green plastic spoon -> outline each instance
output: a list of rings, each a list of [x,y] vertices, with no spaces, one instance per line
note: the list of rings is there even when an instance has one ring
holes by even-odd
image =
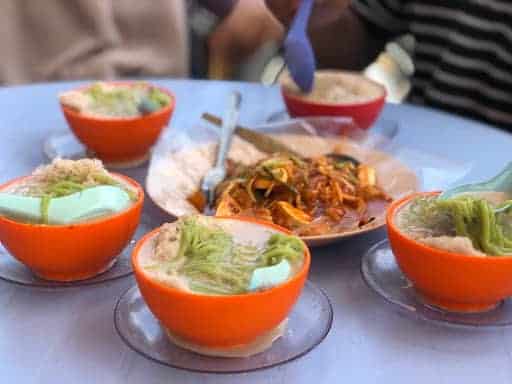
[[[48,211],[48,223],[57,225],[62,224],[66,224],[88,220],[110,214],[113,214],[122,210],[129,206],[130,202],[130,198],[127,192],[116,186],[105,186],[94,187],[63,197],[51,199]],[[42,222],[41,202],[41,198],[4,193],[0,193],[0,215],[24,221],[33,222]]]
[[[255,269],[249,284],[249,291],[253,291],[267,287],[271,287],[280,284],[286,280],[289,276],[291,272],[291,266],[287,260],[283,260],[278,264],[267,267],[263,267]]]
[[[512,161],[497,175],[487,181],[473,184],[462,185],[445,191],[437,198],[441,199],[447,199],[459,194],[473,192],[504,192],[512,195]],[[509,208],[501,207],[500,210],[504,210]]]

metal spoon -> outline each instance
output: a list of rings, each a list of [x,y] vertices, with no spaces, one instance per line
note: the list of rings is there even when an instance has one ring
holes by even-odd
[[[229,95],[228,103],[220,133],[220,138],[216,160],[214,167],[210,169],[203,179],[201,189],[207,200],[207,205],[206,212],[211,211],[214,203],[215,195],[215,189],[219,183],[223,181],[226,175],[225,161],[230,147],[233,135],[235,131],[238,120],[241,101],[241,94],[235,90]]]

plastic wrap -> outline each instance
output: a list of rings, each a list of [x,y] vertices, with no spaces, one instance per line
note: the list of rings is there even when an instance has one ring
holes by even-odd
[[[471,167],[467,164],[457,164],[448,160],[410,148],[401,147],[398,140],[399,128],[395,121],[382,121],[369,130],[360,130],[350,119],[344,118],[320,117],[322,118],[293,119],[250,128],[273,136],[304,157],[311,157],[333,152],[349,155],[375,168],[377,172],[377,184],[393,198],[398,198],[418,190],[443,189],[455,183],[469,172]],[[201,122],[186,130],[168,130],[154,149],[146,181],[147,192],[153,201],[164,210],[175,216],[197,213],[196,209],[186,198],[199,189],[202,178],[214,162],[219,128],[206,122]],[[247,164],[253,163],[267,155],[242,139],[235,137],[228,157],[236,161]],[[356,230],[342,233],[347,236],[370,230],[383,225],[384,214],[369,225]]]
[[[378,185],[395,199],[418,190],[442,190],[454,185],[471,171],[471,164],[459,163],[407,146],[401,145],[400,135],[401,131],[397,122],[389,120],[381,120],[369,130],[360,130],[350,118],[334,117],[318,117],[314,118],[283,120],[249,128],[277,137],[287,136],[291,139],[282,141],[304,157],[315,156],[331,152],[348,154],[376,168]],[[219,128],[202,120],[189,127],[174,128],[166,130],[153,151],[146,180],[146,187],[149,197],[166,212],[174,216],[179,216],[198,212],[186,198],[198,189],[202,178],[214,161]],[[50,158],[57,156],[77,158],[85,155],[83,147],[69,138],[70,134],[54,135],[50,152],[45,148]],[[235,137],[230,157],[243,163],[250,164],[267,155],[242,139]],[[380,217],[362,231],[370,230],[383,225],[384,218]],[[362,232],[359,230],[343,234],[347,236]]]

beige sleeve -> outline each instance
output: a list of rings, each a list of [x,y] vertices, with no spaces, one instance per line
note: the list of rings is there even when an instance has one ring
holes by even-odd
[[[186,8],[183,0],[154,0],[150,2],[129,0],[53,0],[35,1],[27,0],[3,0],[0,15],[0,45],[2,52],[0,63],[0,83],[11,84],[39,81],[78,79],[106,79],[133,76],[186,76],[188,72],[188,45],[186,19]]]

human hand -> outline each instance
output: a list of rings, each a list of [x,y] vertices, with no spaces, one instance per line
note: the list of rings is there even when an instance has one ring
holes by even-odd
[[[210,36],[208,44],[209,48],[210,70],[210,77],[217,78],[223,78],[227,77],[237,65],[254,53],[265,43],[271,40],[278,40],[282,38],[283,34],[283,28],[265,6],[264,0],[239,0],[236,6],[231,12],[217,27]]]

